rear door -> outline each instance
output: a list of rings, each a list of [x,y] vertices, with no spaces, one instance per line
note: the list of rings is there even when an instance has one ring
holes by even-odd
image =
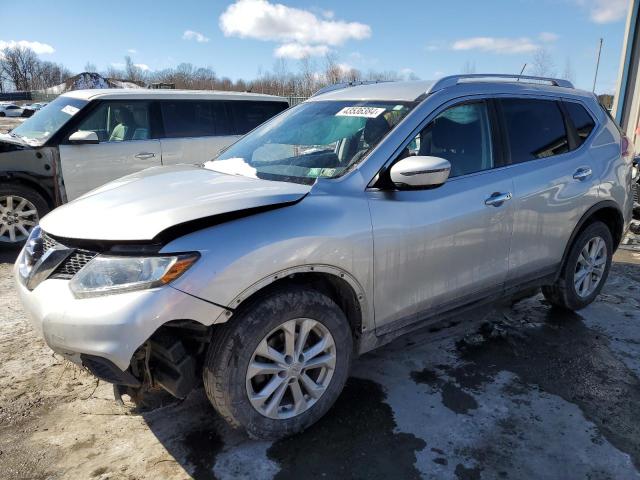
[[[225,102],[214,100],[177,100],[164,100],[159,102],[164,132],[161,139],[162,151],[162,164],[167,165],[183,163],[200,164],[212,159],[225,147],[236,141],[237,136]]]
[[[514,203],[515,209],[513,233],[509,258],[509,283],[533,280],[556,272],[573,229],[586,211],[597,200],[597,183],[591,156],[585,145],[595,124],[585,108],[578,103],[567,106],[559,99],[523,97],[517,98],[502,98],[498,102],[503,122],[510,161],[509,171],[514,183]],[[574,127],[571,112],[579,126],[578,130]]]
[[[141,100],[101,101],[95,108],[89,110],[84,118],[80,119],[70,134],[78,130],[95,132],[100,140],[98,144],[73,145],[66,140],[59,145],[62,174],[66,193],[69,201],[97,187],[117,178],[154,166],[161,165],[161,154],[160,141],[154,138],[153,123],[151,119],[150,102]]]

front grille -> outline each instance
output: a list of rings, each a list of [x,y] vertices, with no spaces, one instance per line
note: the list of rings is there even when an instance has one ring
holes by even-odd
[[[91,260],[97,255],[97,253],[83,250],[77,250],[56,268],[50,278],[65,279],[70,279]]]
[[[50,276],[49,278],[58,279],[70,279],[91,260],[97,255],[97,252],[87,251],[89,250],[76,249],[73,254],[72,254],[60,264]],[[42,247],[35,251],[33,257],[36,262],[47,250],[59,245],[65,246],[49,236],[45,232],[42,235]]]

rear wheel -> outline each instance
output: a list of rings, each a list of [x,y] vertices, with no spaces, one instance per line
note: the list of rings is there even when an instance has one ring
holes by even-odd
[[[602,289],[609,273],[613,251],[613,240],[609,229],[603,222],[594,222],[585,228],[574,241],[560,276],[554,284],[542,288],[543,295],[552,305],[571,310],[578,310],[592,303]]]
[[[274,439],[300,432],[320,419],[337,399],[347,379],[352,349],[352,334],[347,320],[341,309],[328,297],[317,291],[292,287],[274,293],[259,300],[216,331],[208,352],[203,373],[206,392],[215,409],[232,425],[244,427],[253,437]]]
[[[38,223],[41,217],[45,215],[49,210],[47,203],[41,195],[30,188],[19,185],[9,185],[5,186],[0,186],[0,244],[11,245],[19,244],[25,241],[28,237],[31,231]]]

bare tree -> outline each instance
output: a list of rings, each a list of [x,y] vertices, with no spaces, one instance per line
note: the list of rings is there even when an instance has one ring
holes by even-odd
[[[0,61],[0,67],[6,76],[14,86],[15,90],[21,91],[30,90],[32,85],[32,81],[39,59],[32,49],[17,46],[4,49]]]
[[[324,74],[327,84],[331,85],[342,81],[342,70],[338,64],[336,55],[332,53],[328,53],[325,58],[325,70]]]
[[[533,60],[531,66],[531,73],[536,76],[546,77],[555,76],[555,64],[553,59],[549,51],[545,48],[539,48],[534,54]]]
[[[125,56],[125,70],[126,78],[124,79],[134,82],[139,82],[144,81],[144,72],[138,67],[134,64],[130,56]]]
[[[563,70],[562,78],[566,80],[568,80],[573,83],[575,80],[575,75],[572,64],[571,59],[567,56],[565,63],[564,72]]]
[[[62,65],[51,62],[40,60],[33,50],[23,47],[17,46],[15,47],[7,48],[0,52],[0,83],[3,90],[6,84],[10,84],[15,90],[22,91],[26,91],[38,89],[43,89],[61,83],[72,74]]]
[[[299,65],[300,76],[299,87],[296,93],[305,96],[310,95],[317,90],[316,86],[318,82],[318,77],[315,62],[312,61],[309,56],[305,56],[300,60]]]
[[[93,72],[97,72],[97,68],[95,64],[91,62],[87,62],[84,67],[84,71],[92,73]]]
[[[472,62],[467,60],[463,66],[462,69],[462,74],[475,74],[476,72],[476,67],[475,62]]]

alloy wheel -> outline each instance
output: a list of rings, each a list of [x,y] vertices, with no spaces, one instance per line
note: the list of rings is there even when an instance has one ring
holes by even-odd
[[[311,408],[321,397],[329,385],[335,370],[336,358],[336,349],[334,340],[329,330],[321,323],[315,320],[306,318],[298,318],[285,322],[267,334],[258,345],[253,354],[246,373],[246,389],[250,403],[260,413],[269,418],[281,420],[297,416]]]
[[[592,294],[598,286],[604,275],[607,259],[607,249],[605,241],[600,237],[594,237],[585,244],[578,258],[574,274],[574,284],[576,292],[580,297],[585,298]]]
[[[38,223],[39,219],[37,210],[34,204],[25,198],[15,195],[5,195],[0,197],[0,242],[9,243],[15,243],[23,241],[27,239],[31,231]]]

